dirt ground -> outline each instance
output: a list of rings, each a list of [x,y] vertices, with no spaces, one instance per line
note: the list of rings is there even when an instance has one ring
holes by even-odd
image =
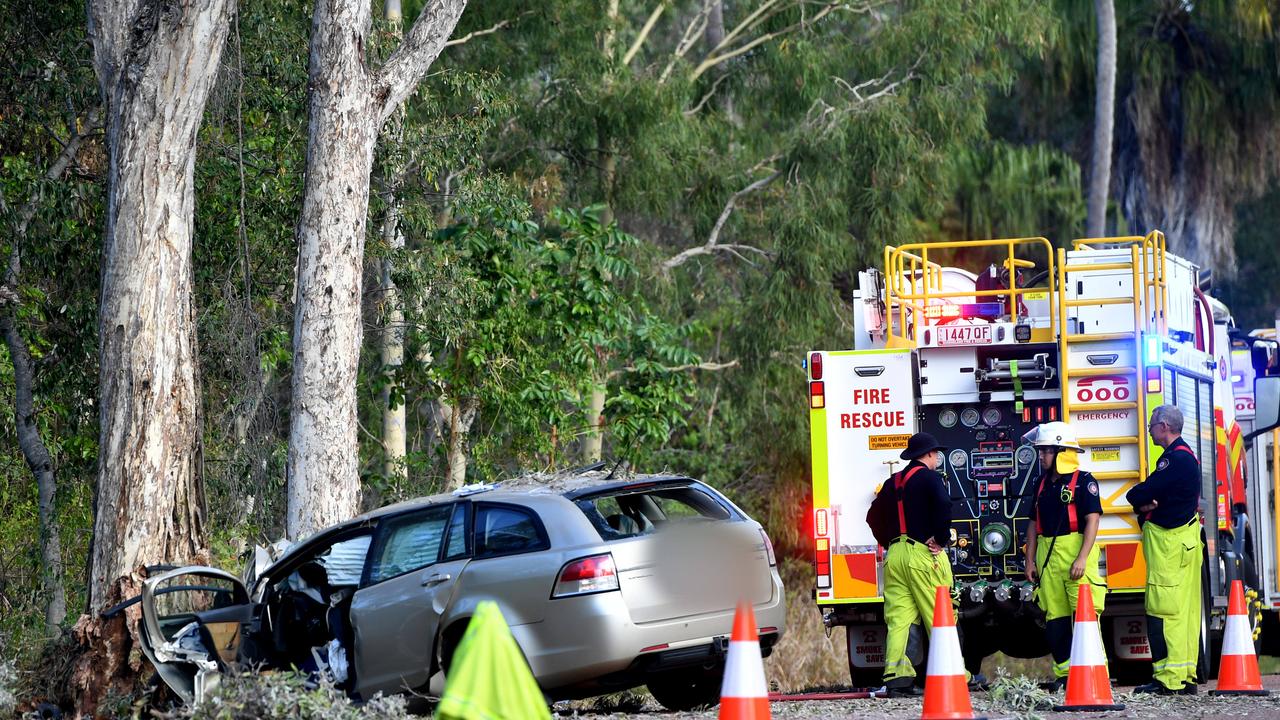
[[[974,693],[972,700],[976,714],[990,718],[1049,718],[1060,720],[1112,718],[1117,719],[1137,719],[1188,720],[1204,718],[1280,718],[1280,675],[1264,676],[1264,686],[1276,693],[1266,697],[1211,697],[1207,694],[1213,685],[1201,685],[1199,695],[1169,697],[1146,695],[1133,696],[1129,687],[1115,688],[1115,701],[1126,705],[1125,710],[1102,713],[1058,713],[1047,711],[1028,713],[993,706],[988,693]],[[859,700],[805,701],[773,702],[771,706],[772,717],[799,720],[814,720],[832,718],[866,718],[870,720],[920,718],[923,703],[918,699],[864,699]],[[650,700],[641,711],[629,712],[578,711],[567,716],[604,720],[661,720],[712,720],[718,717],[715,710],[680,713],[665,712]]]

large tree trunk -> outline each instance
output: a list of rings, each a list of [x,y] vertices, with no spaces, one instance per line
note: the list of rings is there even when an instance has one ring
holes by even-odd
[[[204,554],[203,490],[197,467],[199,434],[196,354],[191,257],[194,193],[193,172],[197,132],[230,26],[235,0],[205,0],[174,6],[154,0],[90,0],[89,19],[95,66],[107,106],[108,194],[99,321],[100,377],[100,445],[88,607],[100,611],[114,582],[142,564],[192,560]]]
[[[1117,60],[1116,37],[1116,22],[1113,0],[1095,0],[1098,36],[1094,127],[1087,206],[1087,237],[1105,237],[1106,206],[1109,193],[1114,120],[1116,64]]]
[[[106,138],[109,161],[99,325],[99,459],[87,605],[91,615],[78,623],[78,637],[92,644],[74,680],[89,707],[106,692],[101,679],[129,678],[135,668],[126,668],[135,630],[108,629],[122,620],[100,621],[97,615],[137,567],[166,562],[192,562],[205,558],[203,488],[199,470],[199,399],[191,263],[194,199],[193,171],[197,133],[229,29],[235,0],[199,0],[178,4],[149,0],[89,0],[88,19],[95,66],[106,108]]]
[[[362,269],[372,162],[379,128],[410,94],[443,47],[465,5],[465,0],[435,0],[426,5],[403,43],[377,73],[367,68],[365,53],[371,22],[371,4],[362,0],[317,0],[313,16],[310,61],[309,137],[303,205],[298,228],[299,256],[294,331],[294,366],[288,461],[287,534],[295,540],[356,513],[359,503],[356,381],[361,338]]]

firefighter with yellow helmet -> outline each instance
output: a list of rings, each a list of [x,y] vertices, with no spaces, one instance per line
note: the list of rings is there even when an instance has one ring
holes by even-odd
[[[1100,547],[1095,543],[1102,511],[1098,485],[1091,474],[1080,469],[1079,461],[1083,451],[1072,428],[1066,422],[1052,422],[1038,425],[1023,438],[1037,448],[1042,471],[1033,496],[1025,547],[1027,576],[1038,584],[1036,601],[1046,614],[1046,635],[1054,663],[1054,680],[1044,684],[1045,689],[1058,690],[1065,686],[1069,668],[1074,618],[1080,584],[1090,584],[1095,609],[1100,612],[1104,609],[1105,589],[1099,570]]]

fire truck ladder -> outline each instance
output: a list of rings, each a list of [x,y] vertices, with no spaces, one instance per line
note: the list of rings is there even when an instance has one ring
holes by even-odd
[[[1137,465],[1109,471],[1097,470],[1092,473],[1099,480],[1121,481],[1125,486],[1144,477],[1148,466],[1148,447],[1144,425],[1147,415],[1141,381],[1142,349],[1139,345],[1142,332],[1158,331],[1164,324],[1164,236],[1153,231],[1152,235],[1075,241],[1074,250],[1079,251],[1128,249],[1128,260],[1093,262],[1084,259],[1075,251],[1069,264],[1066,249],[1058,249],[1057,280],[1060,327],[1060,372],[1063,418],[1071,422],[1077,412],[1130,411],[1127,431],[1119,435],[1090,435],[1090,422],[1073,423],[1081,445],[1086,448],[1136,446]],[[1080,289],[1071,298],[1068,283],[1073,274],[1125,271],[1131,273],[1129,294],[1106,297],[1083,297]],[[1129,393],[1123,398],[1110,397],[1102,401],[1081,402],[1071,390],[1071,379],[1120,375],[1128,380]],[[1082,307],[1110,306],[1115,312],[1132,315],[1132,330],[1087,333],[1078,318]],[[1132,364],[1072,365],[1072,350],[1088,350],[1090,354],[1132,359]]]

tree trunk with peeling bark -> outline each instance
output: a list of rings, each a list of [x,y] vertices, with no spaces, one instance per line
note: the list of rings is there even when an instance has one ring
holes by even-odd
[[[316,0],[311,33],[309,119],[306,184],[298,230],[299,254],[294,328],[286,528],[287,535],[296,540],[357,513],[359,503],[356,381],[361,339],[362,270],[372,162],[379,128],[410,94],[443,48],[466,4],[466,0],[432,0],[423,9],[406,38],[379,69],[370,69],[366,52],[371,24],[371,5],[363,0]]]
[[[395,111],[382,132],[388,150],[383,168],[383,198],[386,209],[382,227],[382,239],[393,253],[405,248],[405,238],[400,226],[402,213],[400,195],[406,170],[404,150],[404,129],[405,113],[403,106]],[[403,366],[405,326],[403,301],[393,279],[394,261],[389,257],[382,261],[381,269],[383,324],[380,339],[380,357],[382,366],[389,379],[393,379]],[[384,473],[397,487],[407,480],[406,404],[402,399],[397,402],[389,382],[381,396],[382,432],[381,439],[385,456]],[[384,6],[384,16],[391,37],[398,42],[403,36],[400,0],[387,0]]]
[[[140,565],[193,560],[205,554],[202,482],[198,472],[199,402],[191,259],[194,201],[193,173],[197,133],[235,8],[235,0],[205,0],[175,6],[154,0],[91,0],[88,13],[95,65],[106,107],[106,139],[109,156],[108,197],[99,319],[100,385],[100,430],[99,461],[88,607],[92,612],[105,607],[110,586]]]
[[[441,404],[449,419],[448,458],[448,477],[446,490],[451,491],[462,487],[466,481],[467,457],[466,450],[469,433],[478,411],[478,402],[473,399],[464,399],[452,405],[442,400]]]
[[[1115,85],[1117,54],[1116,23],[1113,0],[1094,0],[1098,35],[1094,129],[1087,203],[1087,237],[1102,237],[1106,235],[1106,209],[1110,186],[1114,115]]]
[[[136,626],[97,617],[142,565],[202,561],[207,555],[204,533],[204,492],[199,469],[200,410],[191,263],[194,204],[193,172],[197,134],[237,3],[233,0],[194,0],[180,5],[153,0],[89,0],[88,21],[95,68],[106,109],[107,198],[99,324],[99,455],[87,615],[77,625],[76,636],[89,648],[71,681],[88,707],[138,672],[129,659]]]
[[[607,395],[607,380],[603,373],[594,372],[592,378],[588,404],[586,411],[588,426],[582,442],[581,460],[585,463],[591,463],[599,460],[602,454],[604,418],[603,414]]]

